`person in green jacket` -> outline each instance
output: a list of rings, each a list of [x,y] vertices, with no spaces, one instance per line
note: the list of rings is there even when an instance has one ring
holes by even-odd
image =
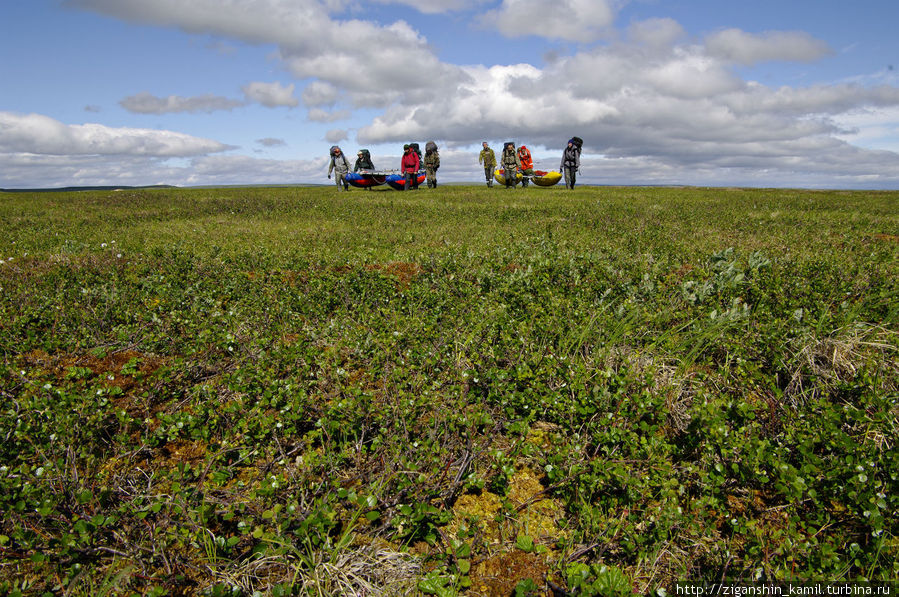
[[[486,182],[488,187],[492,187],[493,181],[493,174],[496,167],[496,157],[494,152],[485,140],[483,143],[483,148],[479,155],[479,163],[483,165],[485,172]]]
[[[423,164],[426,172],[427,182],[428,188],[436,188],[437,186],[436,172],[440,166],[440,160],[437,146],[434,141],[429,141],[426,145],[426,152],[423,160]]]

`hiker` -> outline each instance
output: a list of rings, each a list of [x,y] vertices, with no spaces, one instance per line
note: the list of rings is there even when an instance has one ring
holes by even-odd
[[[517,176],[518,172],[521,167],[521,163],[519,159],[513,142],[505,142],[502,154],[502,164],[504,171],[505,188],[513,188],[517,181]]]
[[[496,165],[496,157],[494,151],[489,147],[488,142],[484,141],[482,144],[483,148],[479,155],[479,163],[483,165],[485,172],[486,181],[488,188],[491,188],[493,183],[493,176]]]
[[[404,144],[404,154],[401,161],[401,171],[404,176],[404,190],[414,189],[418,191],[418,171],[421,165],[419,157],[409,144]]]
[[[331,178],[332,171],[336,174],[335,178],[338,191],[348,191],[348,184],[345,177],[349,170],[350,165],[347,159],[341,151],[339,146],[331,146],[330,153],[330,163],[328,173],[328,179]]]
[[[357,159],[354,166],[354,172],[358,172],[361,170],[374,170],[375,168],[371,159],[370,153],[368,149],[360,149],[357,154]]]
[[[424,167],[426,172],[428,188],[436,188],[437,184],[436,173],[440,166],[440,161],[437,144],[433,141],[426,142],[426,151],[424,159]]]
[[[581,147],[583,142],[579,137],[574,137],[569,140],[567,145],[563,152],[560,167],[565,179],[566,188],[570,189],[574,189],[576,178],[576,173],[579,172]]]
[[[523,176],[522,183],[523,188],[527,188],[530,178],[534,176],[533,161],[530,151],[525,145],[519,147],[517,152],[520,163],[521,172]]]

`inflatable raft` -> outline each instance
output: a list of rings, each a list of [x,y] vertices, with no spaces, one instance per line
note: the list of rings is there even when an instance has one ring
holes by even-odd
[[[539,186],[547,187],[555,185],[562,179],[562,175],[560,172],[552,171],[545,171],[535,170],[532,179],[533,183]]]
[[[386,184],[395,190],[403,191],[405,186],[405,179],[403,174],[392,174],[386,177]],[[423,170],[417,173],[417,183],[420,185],[424,183],[426,178],[426,174]]]
[[[534,175],[530,177],[533,183],[539,186],[548,187],[556,184],[562,179],[562,174],[555,171],[550,171],[534,170]],[[494,177],[497,182],[502,185],[506,185],[505,178],[505,173],[504,169],[497,169],[494,173]],[[514,183],[515,185],[522,181],[523,177],[521,173],[517,173]]]
[[[494,173],[494,177],[497,182],[502,185],[506,185],[505,174],[505,169],[496,169]],[[513,186],[517,185],[522,179],[521,173],[516,173],[515,178],[513,182]]]
[[[369,188],[381,185],[385,183],[387,178],[387,174],[376,172],[378,171],[367,171],[363,170],[358,172],[348,173],[345,178],[345,179],[349,185],[359,188]]]

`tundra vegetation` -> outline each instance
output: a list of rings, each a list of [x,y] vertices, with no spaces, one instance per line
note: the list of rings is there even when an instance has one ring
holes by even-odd
[[[887,580],[899,577],[899,405],[899,193],[703,188],[604,188],[501,190],[454,185],[416,193],[336,191],[331,188],[164,189],[0,194],[0,594],[293,595],[660,595],[682,580]]]

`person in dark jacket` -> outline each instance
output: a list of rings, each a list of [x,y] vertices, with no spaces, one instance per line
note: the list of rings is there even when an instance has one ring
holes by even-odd
[[[418,191],[418,172],[421,166],[417,153],[413,151],[410,145],[406,144],[404,147],[404,154],[401,163],[401,171],[404,176],[404,190],[414,189]]]
[[[358,172],[361,170],[374,170],[375,168],[371,159],[370,153],[368,149],[360,149],[357,154],[357,159],[354,166],[354,172]]]
[[[580,164],[580,148],[576,143],[574,137],[568,141],[566,148],[563,151],[560,169],[564,176],[566,188],[573,189],[575,185],[576,175],[579,170]]]

